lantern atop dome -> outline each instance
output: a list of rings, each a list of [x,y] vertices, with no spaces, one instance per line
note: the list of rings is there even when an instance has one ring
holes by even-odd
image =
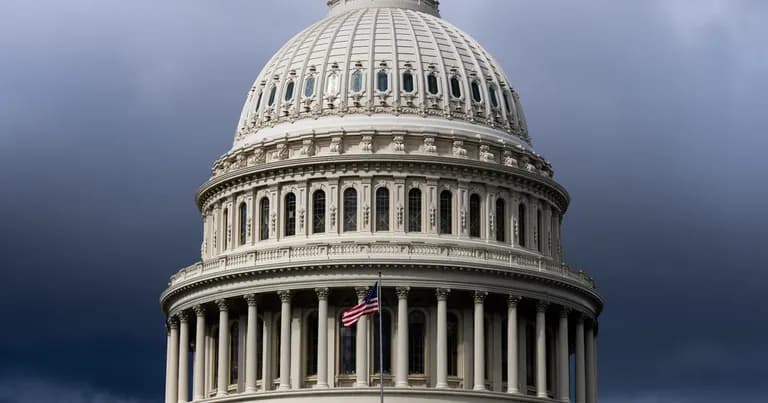
[[[379,8],[383,7],[390,8],[399,8],[415,10],[439,17],[439,0],[328,0],[327,3],[329,7],[329,15],[336,15],[351,10],[366,8]]]

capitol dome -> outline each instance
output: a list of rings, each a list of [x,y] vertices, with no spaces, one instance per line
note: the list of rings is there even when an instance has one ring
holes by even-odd
[[[559,235],[570,196],[555,180],[552,165],[532,148],[520,99],[500,65],[474,39],[441,18],[437,0],[328,0],[329,15],[292,38],[268,61],[248,93],[231,148],[214,162],[211,177],[198,189],[196,201],[202,217],[201,261],[175,272],[160,300],[168,321],[166,402],[349,402],[377,398],[382,383],[388,402],[500,402],[597,401],[596,333],[603,302],[590,276],[565,264]],[[355,327],[343,327],[341,313],[361,301],[381,275],[381,316],[364,317]]]

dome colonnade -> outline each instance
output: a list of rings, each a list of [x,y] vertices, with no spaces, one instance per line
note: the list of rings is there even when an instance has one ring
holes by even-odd
[[[527,401],[526,396],[578,402],[596,402],[596,347],[597,325],[592,314],[541,299],[473,290],[396,286],[383,289],[384,378],[388,393],[398,394],[421,389],[473,395],[472,401],[498,401],[507,397],[512,401]],[[378,322],[366,317],[354,328],[341,327],[341,312],[364,296],[367,287],[317,288],[312,289],[286,289],[273,292],[235,296],[195,305],[172,314],[168,322],[167,402],[201,401],[224,396],[239,397],[246,401],[254,397],[279,400],[308,389],[342,396],[361,389],[375,394],[379,385],[378,340]],[[571,375],[575,386],[573,397],[570,390]],[[574,360],[574,374],[570,369],[571,356]]]
[[[211,177],[198,189],[196,200],[202,219],[201,261],[175,272],[160,300],[168,321],[166,403],[205,402],[355,402],[378,393],[380,363],[389,402],[510,402],[597,401],[596,335],[603,302],[588,274],[564,264],[560,227],[570,200],[567,191],[554,180],[553,166],[533,149],[519,97],[498,63],[470,36],[440,18],[436,0],[329,0],[329,15],[289,40],[265,66],[248,93],[231,149],[214,163]],[[379,343],[379,322],[364,318],[354,329],[341,326],[340,314],[356,302],[382,272],[382,363],[374,350]]]

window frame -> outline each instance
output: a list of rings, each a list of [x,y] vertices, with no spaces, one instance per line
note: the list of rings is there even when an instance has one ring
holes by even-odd
[[[297,219],[296,215],[297,209],[297,200],[296,196],[294,192],[287,192],[283,198],[284,204],[283,202],[284,208],[283,235],[286,237],[296,235],[296,223]]]

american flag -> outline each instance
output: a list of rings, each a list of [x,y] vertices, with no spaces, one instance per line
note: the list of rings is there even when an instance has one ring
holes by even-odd
[[[345,327],[349,327],[356,324],[359,319],[363,316],[375,313],[379,311],[379,302],[377,292],[378,282],[371,286],[368,290],[364,297],[362,302],[355,306],[343,312],[342,318],[342,322]]]

